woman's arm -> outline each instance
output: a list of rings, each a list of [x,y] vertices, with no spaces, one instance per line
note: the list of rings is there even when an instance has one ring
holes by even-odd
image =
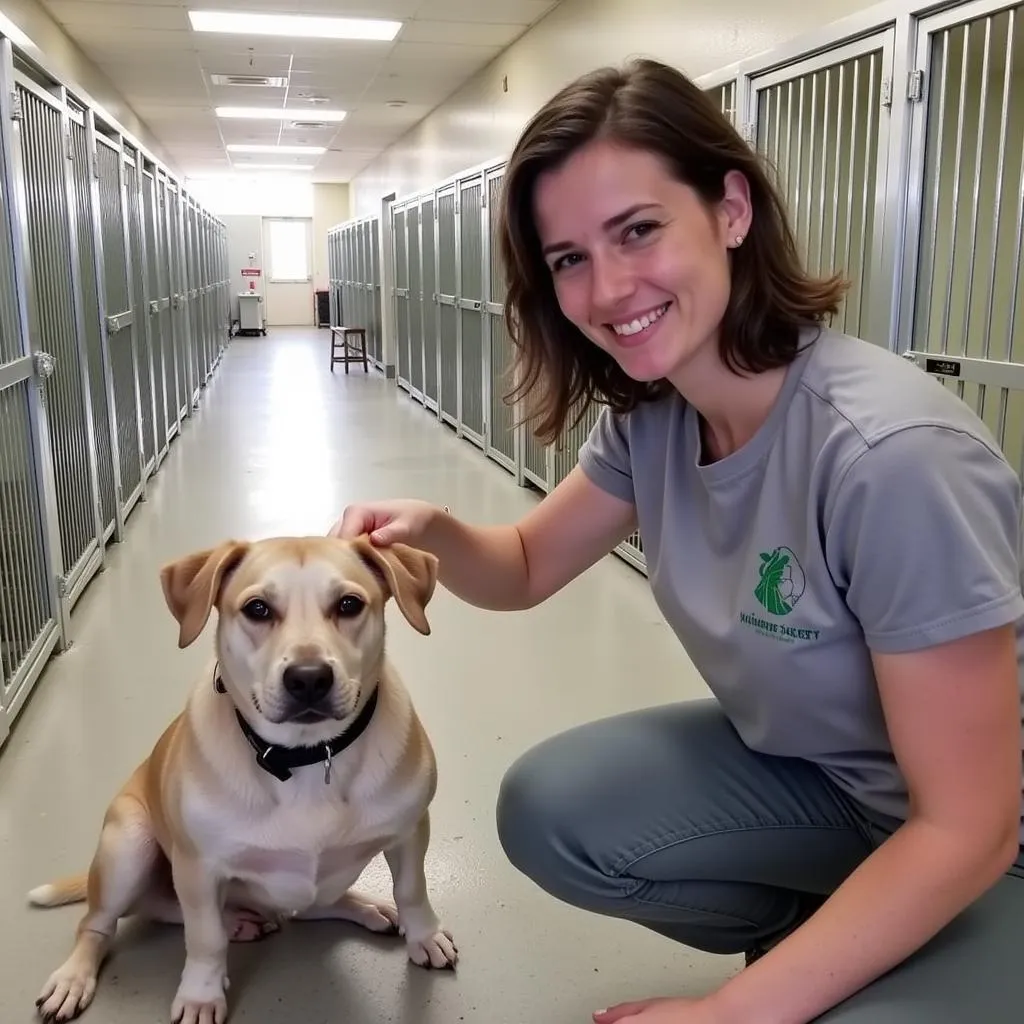
[[[349,506],[329,533],[348,540],[367,533],[374,544],[405,543],[437,555],[440,583],[467,603],[490,610],[521,610],[541,603],[614,548],[636,528],[634,504],[595,485],[578,466],[519,523],[497,526],[472,526],[423,500],[395,500]]]
[[[713,995],[723,1020],[757,1024],[805,1024],[869,983],[913,953],[1000,878],[1018,856],[1021,800],[1020,700],[1014,628],[1011,624],[914,653],[874,655],[877,679],[896,758],[908,782],[912,809],[909,819],[890,839],[869,856],[809,921]]]
[[[511,525],[484,527],[471,525],[443,513],[432,515],[419,545],[439,558],[439,582],[462,600],[479,607],[494,610],[519,610],[533,607],[548,598],[613,549],[635,529],[634,506],[595,486],[577,466],[562,482],[519,522]]]

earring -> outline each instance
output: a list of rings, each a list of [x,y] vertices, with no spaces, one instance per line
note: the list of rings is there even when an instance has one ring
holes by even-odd
[[[744,236],[741,234],[736,235],[734,240],[735,246],[739,247],[744,240]]]

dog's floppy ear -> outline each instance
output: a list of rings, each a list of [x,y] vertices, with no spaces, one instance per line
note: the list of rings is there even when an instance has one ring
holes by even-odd
[[[159,573],[167,606],[179,624],[179,648],[186,648],[202,633],[221,590],[226,574],[238,564],[249,548],[247,543],[229,540],[213,548],[197,552],[165,565]]]
[[[353,542],[355,549],[367,564],[383,581],[387,589],[410,624],[423,635],[430,635],[430,626],[425,614],[425,608],[433,595],[437,580],[438,560],[433,554],[399,543],[394,543],[385,547],[377,547],[366,537],[360,537]]]

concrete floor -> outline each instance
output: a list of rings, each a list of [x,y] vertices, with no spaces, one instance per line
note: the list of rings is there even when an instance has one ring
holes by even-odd
[[[129,524],[125,544],[111,548],[109,569],[93,582],[74,613],[74,647],[52,662],[0,756],[0,915],[6,936],[0,961],[0,1021],[32,1022],[37,991],[68,950],[81,908],[30,909],[24,895],[31,886],[88,865],[106,802],[176,712],[208,652],[212,631],[183,653],[159,589],[156,569],[164,561],[225,538],[323,532],[350,500],[419,495],[474,521],[508,521],[528,509],[537,498],[375,374],[328,372],[327,332],[277,330],[265,339],[233,341],[213,384]],[[403,945],[340,923],[300,923],[260,944],[232,946],[231,1020],[258,1024],[454,1024],[587,1024],[592,1010],[627,998],[703,992],[739,967],[737,958],[712,958],[678,947],[639,928],[586,915],[554,902],[515,872],[503,857],[493,827],[493,804],[501,776],[516,754],[553,732],[604,714],[707,693],[653,604],[644,578],[612,555],[546,605],[524,614],[487,613],[466,607],[440,588],[429,610],[434,635],[423,639],[392,611],[389,648],[438,751],[440,778],[427,871],[435,905],[455,936],[462,956],[457,974],[428,974],[408,963]],[[82,1019],[104,1024],[167,1021],[183,958],[181,928],[126,922],[105,969],[94,1004]],[[367,889],[387,895],[389,876],[374,863],[364,879]]]

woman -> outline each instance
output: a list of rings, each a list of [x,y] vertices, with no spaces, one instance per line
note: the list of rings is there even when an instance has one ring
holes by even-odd
[[[580,908],[629,920],[704,951],[746,954],[747,967],[707,997],[647,1000],[595,1014],[595,1020],[659,1024],[759,1022],[1017,1021],[1024,1012],[1020,651],[1024,610],[1019,571],[1020,484],[985,427],[962,402],[904,359],[827,327],[843,298],[839,279],[813,280],[801,268],[779,198],[757,157],[698,88],[668,66],[642,61],[585,75],[553,98],[526,128],[508,164],[500,242],[508,277],[508,320],[520,354],[521,386],[536,407],[541,437],[552,439],[581,400],[605,404],[571,475],[515,525],[477,528],[420,501],[385,501],[347,508],[334,533],[412,544],[438,554],[443,585],[482,609],[524,609],[544,601],[640,527],[657,603],[715,696],[577,727],[523,755],[504,780],[498,803],[498,833],[511,861],[549,893]]]

